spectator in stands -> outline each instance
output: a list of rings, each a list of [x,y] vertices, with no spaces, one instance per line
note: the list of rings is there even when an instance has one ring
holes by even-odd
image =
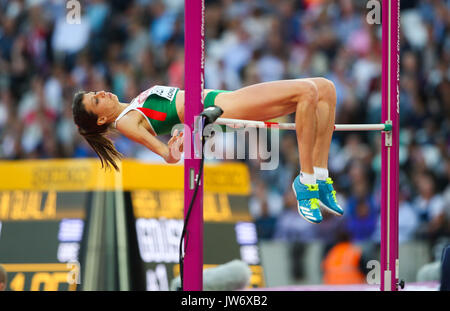
[[[362,267],[364,262],[361,249],[350,241],[351,237],[349,233],[344,229],[338,231],[337,236],[338,241],[336,245],[329,250],[322,263],[323,275],[323,283],[328,285],[345,284],[360,284],[365,283],[364,269]]]
[[[264,181],[260,180],[257,180],[253,188],[253,193],[249,203],[250,212],[254,220],[257,230],[259,239],[272,239],[275,227],[276,219],[282,208],[282,198],[277,193],[270,190]]]
[[[418,229],[419,225],[419,219],[417,214],[411,203],[409,202],[408,197],[404,190],[399,191],[399,215],[398,219],[399,223],[399,242],[400,244],[411,241],[416,237],[416,233]],[[377,228],[372,236],[372,241],[380,242],[381,234],[381,219],[382,218],[378,217]]]
[[[352,163],[350,170],[350,176],[352,184],[351,189],[351,194],[348,199],[346,208],[348,212],[346,217],[347,219],[347,229],[349,232],[353,241],[369,241],[376,227],[377,217],[378,219],[377,209],[374,197],[370,191],[370,182],[367,170],[361,163],[357,161]]]
[[[436,192],[435,178],[431,172],[427,171],[416,174],[414,181],[418,191],[418,194],[413,203],[414,208],[419,218],[419,226],[418,233],[419,237],[431,239],[434,241],[444,229],[444,226],[446,222],[446,208],[444,199],[442,195]]]

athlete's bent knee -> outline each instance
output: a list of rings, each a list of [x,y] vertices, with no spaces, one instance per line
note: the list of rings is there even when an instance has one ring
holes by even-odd
[[[317,85],[311,81],[307,80],[298,80],[297,87],[298,85],[297,96],[298,101],[307,101],[313,106],[317,106],[317,104],[319,97],[319,91]]]
[[[325,78],[316,78],[312,81],[317,85],[319,92],[319,98],[324,100],[328,102],[329,104],[336,105],[336,99],[337,97],[335,84],[332,81]]]

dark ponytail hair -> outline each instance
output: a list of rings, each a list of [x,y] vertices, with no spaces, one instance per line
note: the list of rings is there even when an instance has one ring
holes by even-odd
[[[97,122],[98,117],[94,114],[87,111],[82,101],[86,92],[80,91],[75,94],[73,99],[72,110],[75,124],[78,126],[78,131],[86,140],[99,157],[102,163],[102,167],[109,168],[113,166],[116,171],[119,171],[118,165],[116,164],[116,160],[119,160],[123,157],[121,153],[116,150],[111,140],[105,136],[109,128],[109,124],[98,125]]]

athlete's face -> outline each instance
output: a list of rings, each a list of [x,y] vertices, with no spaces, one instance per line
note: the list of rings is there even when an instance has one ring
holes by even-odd
[[[83,99],[83,103],[87,111],[92,113],[98,116],[99,120],[106,116],[106,117],[110,115],[114,108],[119,102],[117,96],[111,93],[103,91],[97,92],[91,92],[84,94]]]

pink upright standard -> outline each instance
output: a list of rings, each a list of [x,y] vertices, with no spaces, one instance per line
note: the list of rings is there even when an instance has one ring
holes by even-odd
[[[400,38],[399,34],[400,30],[400,0],[383,0],[382,7],[383,22],[382,29],[383,52],[382,97],[382,122],[388,124],[392,124],[392,131],[385,132],[382,136],[381,209],[381,249],[380,253],[381,265],[381,290],[386,291],[390,290],[394,291],[398,290],[399,269],[398,246],[398,221],[399,163],[399,84]]]
[[[185,127],[188,127],[184,133],[194,133],[194,120],[203,110],[204,66],[204,0],[185,0],[185,103]],[[198,291],[202,290],[203,256],[203,180],[200,176],[200,185],[197,191],[187,227],[187,234],[185,238],[185,253],[183,275],[183,289],[187,291]],[[184,185],[184,212],[185,218],[195,191],[195,184],[200,171],[201,160],[194,150],[194,140],[185,135]]]

